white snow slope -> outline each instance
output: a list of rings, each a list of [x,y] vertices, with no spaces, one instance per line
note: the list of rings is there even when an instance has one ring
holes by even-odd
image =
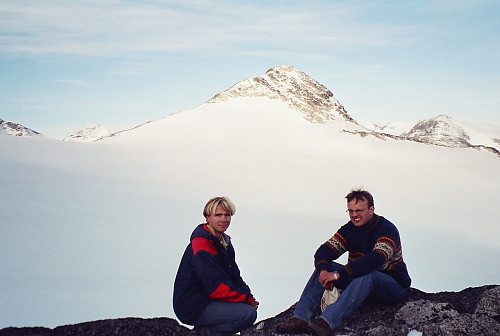
[[[2,193],[0,197],[0,328],[11,326],[53,326],[108,318],[165,316],[175,318],[171,303],[173,283],[179,262],[194,227],[203,221],[202,208],[211,196],[226,195],[232,199],[237,209],[228,233],[232,237],[243,276],[260,302],[258,320],[276,315],[296,302],[313,268],[313,253],[348,219],[344,197],[352,187],[363,187],[374,193],[376,212],[398,225],[403,243],[403,254],[415,287],[425,291],[460,290],[466,287],[497,283],[500,278],[499,217],[500,158],[489,151],[433,146],[408,141],[386,140],[341,132],[346,122],[310,123],[302,113],[281,100],[262,97],[246,97],[202,105],[94,143],[78,143],[41,139],[0,136],[0,168]]]

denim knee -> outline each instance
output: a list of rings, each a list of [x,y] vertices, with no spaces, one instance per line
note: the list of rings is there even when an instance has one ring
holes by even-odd
[[[249,312],[247,320],[250,326],[252,326],[256,320],[257,318],[257,310],[253,307],[250,306]]]

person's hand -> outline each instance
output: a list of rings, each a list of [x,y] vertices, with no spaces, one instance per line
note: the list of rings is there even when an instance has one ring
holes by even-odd
[[[324,270],[320,272],[319,280],[320,284],[326,289],[328,290],[332,290],[334,286],[334,281],[338,279],[339,279],[340,276],[339,276],[338,272],[329,272],[325,270]]]
[[[250,305],[256,309],[257,311],[259,304],[259,303],[255,298],[251,301]]]

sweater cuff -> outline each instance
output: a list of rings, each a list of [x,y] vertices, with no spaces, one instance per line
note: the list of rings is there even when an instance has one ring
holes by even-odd
[[[340,278],[351,278],[353,277],[352,273],[349,268],[348,265],[345,265],[343,268],[338,271]]]
[[[316,265],[316,269],[320,272],[324,270],[328,270],[330,262],[326,261],[321,260],[323,261],[318,261]]]

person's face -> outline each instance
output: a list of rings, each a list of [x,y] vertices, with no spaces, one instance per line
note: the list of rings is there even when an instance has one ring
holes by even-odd
[[[206,217],[207,224],[214,230],[217,237],[221,237],[224,232],[226,231],[230,224],[231,220],[231,216],[230,212],[226,211],[219,205],[216,209],[214,214]]]
[[[374,206],[368,207],[368,201],[365,199],[357,201],[354,199],[347,203],[348,211],[351,221],[355,226],[359,227],[364,225],[372,219],[374,212]]]

